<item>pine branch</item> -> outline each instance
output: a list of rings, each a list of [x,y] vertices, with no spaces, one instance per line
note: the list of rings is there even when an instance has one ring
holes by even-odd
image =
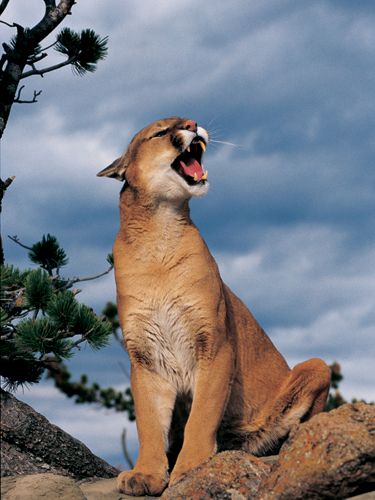
[[[66,347],[65,347],[55,351],[63,353],[66,351],[69,351],[77,346],[80,351],[79,343],[80,344],[86,341],[87,341],[90,335],[93,331],[95,329],[91,328],[87,333],[83,335],[81,339],[78,340],[72,344]],[[73,332],[67,332],[67,335],[65,336],[75,336],[75,333]]]
[[[75,295],[82,290],[76,289],[72,292],[68,290],[75,282],[95,279],[108,273],[113,266],[103,273],[87,278],[61,279],[59,275],[53,276],[52,270],[68,263],[68,258],[55,237],[49,234],[31,247],[22,244],[16,235],[10,239],[29,251],[29,258],[40,266],[38,269],[22,271],[12,266],[2,266],[1,270],[2,276],[0,297],[1,305],[1,358],[0,373],[5,379],[7,385],[12,389],[20,384],[38,382],[43,372],[48,366],[44,360],[46,354],[51,353],[58,362],[71,357],[75,349],[81,350],[81,343],[87,342],[94,351],[108,345],[112,330],[112,323],[96,315],[91,308],[77,301]]]
[[[33,69],[29,71],[22,73],[20,79],[22,79],[35,75],[40,75],[42,78],[45,73],[51,72],[66,66],[72,64],[77,60],[77,56],[74,56],[70,58],[63,62],[50,67],[45,68],[41,70],[38,70],[32,62],[30,65]]]
[[[80,282],[88,281],[92,280],[97,279],[109,273],[113,268],[113,260],[110,266],[106,271],[90,277],[84,278],[78,278],[78,277],[63,279],[65,278],[60,278],[59,273],[51,278],[62,283],[66,282],[66,286],[62,287],[58,287],[60,291],[71,288],[75,283]],[[29,247],[21,243],[19,239],[16,235],[12,237],[9,234],[8,236],[10,239],[22,247],[28,250],[33,251],[35,244],[33,247]],[[77,290],[76,293],[80,293],[80,290]],[[49,271],[50,265],[49,267],[47,270]],[[47,239],[48,242],[48,236]]]
[[[46,53],[42,53],[41,55],[37,56],[31,56],[31,57],[27,59],[27,63],[26,64],[31,66],[31,65],[41,61],[42,60],[48,56],[48,54]],[[49,46],[51,47],[57,42],[54,42],[54,43]],[[46,50],[45,48],[44,50]]]
[[[2,322],[2,326],[5,327],[10,328],[10,327],[14,328],[14,331],[16,331],[16,328],[11,324],[9,322],[21,319],[27,317],[30,311],[28,310],[24,311],[26,312],[19,312],[19,314],[15,314],[12,316],[8,316],[7,320],[6,322]]]
[[[52,362],[56,360],[39,359],[35,358],[32,362],[42,367],[51,371],[56,374],[60,373],[58,369],[51,365],[51,361]],[[9,356],[3,356],[0,358],[4,361],[10,361],[15,362],[17,361],[30,362],[30,358],[25,357],[21,355],[23,353],[20,353],[15,355]]]
[[[6,63],[0,82],[0,139],[5,129],[16,94],[19,82],[24,71],[25,65],[33,61],[33,58],[38,57],[36,52],[39,52],[39,43],[43,40],[71,13],[71,9],[75,3],[75,0],[61,0],[56,7],[55,0],[44,0],[45,6],[45,12],[43,17],[39,23],[32,28],[26,30],[21,26],[14,23],[8,26],[17,28],[17,35],[13,47],[4,43],[3,48],[5,52],[1,59],[1,68]],[[1,7],[4,10],[8,2],[6,0],[2,0]]]
[[[130,388],[126,388],[125,392],[120,391],[116,392],[111,386],[103,390],[98,383],[94,382],[89,387],[88,382],[88,378],[86,374],[81,375],[79,383],[71,381],[72,375],[68,370],[65,364],[55,364],[55,368],[58,368],[60,374],[48,373],[47,378],[52,378],[57,388],[69,397],[74,397],[77,404],[89,403],[92,404],[97,404],[106,408],[122,412],[124,411],[128,413],[128,417],[131,421],[135,420],[134,403]]]

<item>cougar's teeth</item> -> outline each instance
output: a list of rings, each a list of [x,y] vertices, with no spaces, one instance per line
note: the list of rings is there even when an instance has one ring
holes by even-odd
[[[206,150],[206,146],[204,142],[204,141],[201,140],[200,143],[201,147],[204,153]]]
[[[195,173],[194,176],[194,181],[197,181],[198,179],[197,173]]]
[[[203,175],[201,179],[206,180],[207,180],[208,175],[208,171],[206,171],[204,175]]]
[[[187,152],[191,153],[190,152],[190,144],[187,148]]]

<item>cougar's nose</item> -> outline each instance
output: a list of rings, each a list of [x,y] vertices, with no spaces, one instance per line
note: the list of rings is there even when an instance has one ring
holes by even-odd
[[[195,121],[189,120],[185,122],[183,126],[183,129],[193,131],[191,132],[196,132],[197,130],[197,123]]]

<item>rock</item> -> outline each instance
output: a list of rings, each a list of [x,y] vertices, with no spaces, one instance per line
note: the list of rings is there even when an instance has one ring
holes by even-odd
[[[55,474],[65,475],[69,475],[68,471],[60,467],[52,466],[39,457],[35,456],[32,452],[24,451],[17,445],[8,443],[1,438],[1,476],[12,476],[20,474],[41,474],[45,472],[51,472]]]
[[[375,490],[375,406],[362,403],[344,405],[328,413],[320,413],[307,422],[301,424],[292,429],[287,440],[281,448],[279,462],[274,465],[268,477],[264,479],[259,490],[259,500],[288,500],[294,498],[303,499],[343,499],[358,494]]]
[[[135,497],[117,493],[117,479],[94,480],[87,482],[83,480],[76,482],[70,478],[66,478],[49,474],[37,474],[39,475],[21,476],[15,476],[3,478],[1,482],[1,496],[2,500],[29,500],[40,499],[53,500],[58,497],[53,494],[57,492],[59,500],[129,500],[141,500],[153,498],[148,496],[144,497]],[[227,495],[222,498],[234,500],[242,500],[247,497],[237,492],[234,488],[228,488]],[[349,498],[352,500],[375,500],[375,492]],[[255,497],[261,499],[261,497]]]
[[[371,492],[370,492],[354,496],[355,497],[350,497],[350,500],[375,500],[375,491]]]
[[[43,499],[50,500],[87,500],[80,488],[75,483],[73,479],[66,477],[48,474],[44,474],[6,477],[1,479],[1,494],[2,500],[39,500]]]
[[[76,481],[71,478],[63,477],[47,473],[45,474],[39,474],[20,476],[14,476],[2,478],[1,485],[1,496],[2,500],[39,500],[43,499],[50,500],[140,500],[151,497],[133,497],[118,493],[117,486],[117,479],[93,480],[86,481],[84,480]]]
[[[116,477],[118,473],[116,469],[95,455],[82,443],[51,423],[27,404],[23,403],[6,391],[0,390],[1,398],[1,477],[22,474],[31,474],[49,472],[56,474],[67,475],[78,478],[97,476],[105,478]]]
[[[208,461],[198,467],[175,485],[167,489],[163,494],[161,500],[176,500],[180,499],[203,500],[213,499],[244,500],[256,499],[259,486],[263,478],[267,476],[271,468],[269,464],[254,456],[240,451],[224,451],[216,455]]]
[[[314,416],[311,420],[293,428],[281,449],[280,456],[258,458],[240,451],[225,451],[216,455],[193,471],[178,483],[163,493],[162,500],[176,500],[180,499],[203,500],[213,499],[238,500],[252,499],[267,500],[298,500],[330,499],[375,500],[375,406],[359,403],[345,405],[336,410]],[[61,467],[54,449],[50,450],[53,461],[46,455],[40,456],[29,451],[39,450],[41,432],[30,425],[34,418],[44,426],[46,420],[29,407],[27,411],[21,407],[22,413],[14,416],[14,429],[19,429],[19,421],[23,419],[27,432],[36,432],[38,438],[34,444],[33,436],[26,436],[21,432],[9,431],[9,414],[4,418],[7,440],[11,434],[16,442],[2,441],[9,466],[15,466],[12,476],[2,478],[1,493],[4,500],[64,499],[75,500],[129,500],[137,498],[117,493],[116,478],[101,480],[89,474],[81,476],[69,468]],[[57,437],[57,446],[62,446],[60,439],[66,434],[60,429],[51,430],[48,422],[46,439],[53,443],[48,432]],[[73,453],[77,444],[72,445],[67,434],[68,443],[63,449]],[[31,471],[33,475],[21,475],[23,468]],[[106,464],[112,474],[115,470]],[[90,471],[85,465],[83,470]],[[4,408],[9,412],[9,405]],[[49,449],[42,446],[42,451]],[[103,462],[95,456],[99,463]]]

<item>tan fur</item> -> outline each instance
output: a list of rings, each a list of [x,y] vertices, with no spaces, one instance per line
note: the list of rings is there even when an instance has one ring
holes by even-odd
[[[216,264],[196,227],[190,219],[188,202],[192,196],[200,196],[208,192],[207,180],[189,183],[170,165],[199,135],[206,145],[209,140],[207,132],[186,119],[172,118],[154,123],[136,135],[124,155],[99,174],[126,181],[120,196],[121,226],[114,245],[114,259],[119,319],[131,362],[131,382],[140,446],[140,454],[134,470],[120,473],[118,483],[119,491],[131,495],[159,495],[168,484],[172,485],[218,450],[241,449],[257,455],[276,452],[293,425],[323,410],[330,384],[330,370],[322,360],[312,359],[298,365],[292,370],[245,306],[222,281]]]

